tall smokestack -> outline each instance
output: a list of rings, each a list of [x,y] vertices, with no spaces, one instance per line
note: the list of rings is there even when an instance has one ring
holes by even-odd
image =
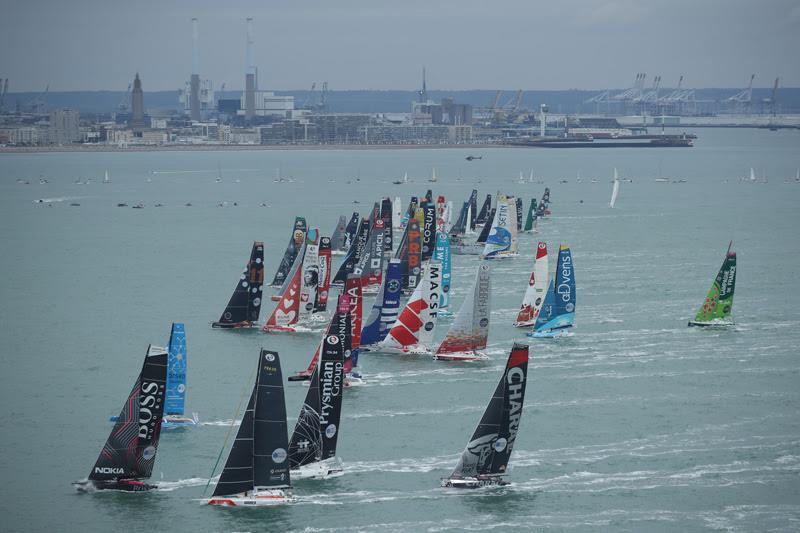
[[[246,20],[246,69],[245,92],[245,120],[251,120],[255,115],[255,101],[256,79],[256,70],[253,58],[253,19],[249,17]]]
[[[192,18],[192,72],[190,80],[190,119],[200,121],[200,106],[199,93],[200,89],[199,68],[199,50],[198,43],[199,39],[198,22],[197,18]]]

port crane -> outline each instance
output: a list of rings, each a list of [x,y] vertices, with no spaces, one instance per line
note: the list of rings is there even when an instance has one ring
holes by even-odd
[[[752,101],[752,87],[755,74],[752,74],[750,80],[748,87],[740,92],[728,98],[727,101],[741,106],[748,113],[750,112],[750,108]]]

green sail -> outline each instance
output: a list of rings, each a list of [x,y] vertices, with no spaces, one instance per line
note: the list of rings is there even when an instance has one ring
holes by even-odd
[[[530,204],[524,228],[524,232],[529,232],[533,229],[533,225],[536,217],[537,202],[535,198],[532,198]]]
[[[734,293],[736,272],[736,253],[729,250],[721,268],[718,273],[715,280],[704,301],[690,325],[702,325],[713,322],[728,322],[731,317]]]

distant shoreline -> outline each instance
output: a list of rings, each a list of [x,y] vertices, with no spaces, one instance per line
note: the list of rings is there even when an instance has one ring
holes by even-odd
[[[490,148],[514,148],[514,146],[502,144],[457,144],[383,145],[249,145],[202,144],[204,145],[172,145],[164,146],[150,145],[122,147],[107,145],[46,146],[27,147],[13,146],[0,147],[0,153],[97,153],[116,152],[120,153],[149,152],[221,151],[282,151],[286,150],[299,151],[306,150],[310,151],[327,150],[402,150],[425,149],[461,149],[476,150]]]

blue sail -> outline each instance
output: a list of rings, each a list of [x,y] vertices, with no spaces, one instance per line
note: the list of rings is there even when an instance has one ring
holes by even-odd
[[[451,283],[451,250],[449,236],[446,232],[442,231],[436,233],[436,246],[434,252],[433,259],[441,261],[441,280],[442,278],[439,306],[440,309],[445,309],[449,307],[449,294]]]
[[[186,389],[186,359],[187,355],[185,327],[183,323],[173,323],[172,326],[168,351],[168,359],[165,406],[164,411],[165,415],[183,415]]]
[[[360,343],[363,348],[379,343],[384,339],[394,323],[398,315],[402,285],[402,261],[398,259],[392,259],[389,263],[380,289],[376,297],[371,311],[362,328]]]
[[[539,333],[550,332],[567,328],[573,326],[576,300],[576,289],[574,271],[570,248],[565,245],[561,245],[559,253],[555,279],[550,284],[533,332],[529,336],[535,336]]]

